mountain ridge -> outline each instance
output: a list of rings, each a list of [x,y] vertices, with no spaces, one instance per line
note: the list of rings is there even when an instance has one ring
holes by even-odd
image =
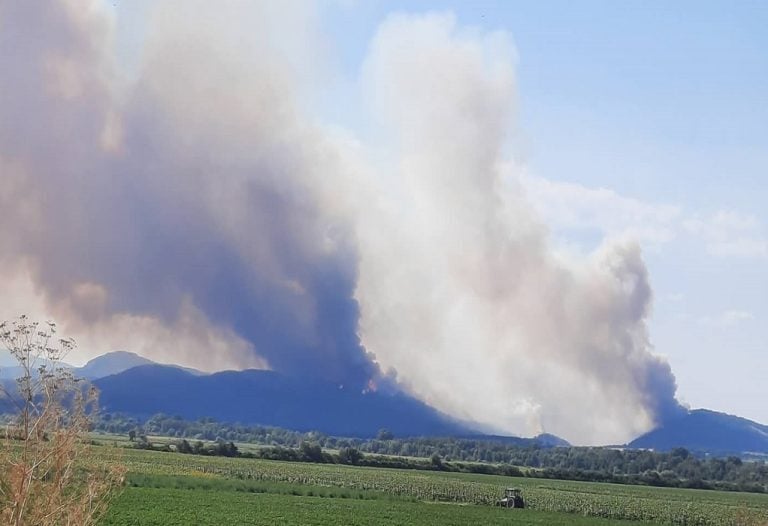
[[[738,454],[749,453],[768,454],[768,426],[742,417],[706,409],[695,409],[668,421],[628,443],[628,447],[633,448],[666,451],[679,447],[683,447],[689,450],[723,454],[730,453]]]
[[[64,362],[56,362],[57,368],[70,370],[75,377],[93,380],[120,373],[137,366],[146,365],[162,365],[183,370],[195,375],[201,375],[206,374],[198,370],[174,364],[163,364],[129,351],[112,351],[92,358],[81,367],[74,366]],[[13,380],[23,374],[23,368],[19,366],[17,361],[6,351],[4,354],[0,354],[0,380]],[[50,363],[46,360],[40,359],[39,365]],[[35,369],[32,374],[37,374]]]
[[[251,369],[243,371],[224,371],[208,375],[196,376],[177,368],[161,365],[141,365],[117,374],[95,380],[94,384],[100,389],[100,406],[106,411],[146,417],[159,412],[178,415],[186,419],[209,417],[222,421],[268,425],[301,431],[317,431],[340,436],[373,436],[384,427],[399,436],[465,434],[468,430],[461,424],[424,403],[404,394],[364,393],[317,381],[287,377],[275,372]]]
[[[316,380],[291,378],[270,370],[221,371],[209,374],[172,364],[161,364],[132,352],[115,351],[91,359],[82,367],[71,367],[74,374],[92,381],[101,391],[101,407],[107,411],[121,412],[145,418],[159,412],[178,415],[191,419],[210,417],[223,421],[275,426],[302,431],[316,430],[336,435],[374,436],[380,428],[390,429],[400,436],[418,435],[497,438],[524,446],[534,442],[546,447],[571,446],[568,442],[554,435],[544,434],[531,439],[482,433],[479,425],[458,421],[405,393],[391,394],[356,392]],[[768,454],[768,426],[742,417],[705,409],[686,411],[620,447],[666,451],[679,447],[698,452],[720,455]],[[0,378],[7,389],[13,387],[12,377],[18,367],[2,367]]]
[[[113,351],[93,358],[81,367],[72,369],[76,376],[88,379],[93,380],[121,373],[135,367],[147,365],[160,365],[174,368],[188,372],[194,375],[203,375],[204,373],[198,370],[174,364],[170,364],[160,363],[135,353],[128,351]]]

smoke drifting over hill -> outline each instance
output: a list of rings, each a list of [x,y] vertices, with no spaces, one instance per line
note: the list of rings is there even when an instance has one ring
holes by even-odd
[[[121,82],[111,49],[111,22],[98,4],[9,2],[0,7],[0,147],[1,267],[29,284],[45,309],[88,344],[124,348],[202,368],[269,367],[292,375],[318,377],[360,390],[391,369],[405,388],[449,413],[516,433],[554,432],[577,442],[616,441],[632,437],[676,409],[675,381],[667,363],[652,354],[646,326],[652,294],[638,245],[611,241],[586,260],[564,260],[551,250],[546,227],[536,219],[515,181],[518,168],[505,149],[515,108],[514,50],[506,34],[461,30],[449,15],[392,16],[380,26],[363,67],[361,83],[389,143],[375,146],[387,152],[387,161],[373,161],[364,147],[314,124],[305,100],[310,74],[300,58],[314,49],[320,28],[309,9],[300,18],[267,5],[245,14],[210,3],[158,8],[148,26],[136,79]]]

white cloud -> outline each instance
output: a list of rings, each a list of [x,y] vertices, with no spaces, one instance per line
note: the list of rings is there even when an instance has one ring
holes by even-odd
[[[745,215],[735,211],[722,210],[705,219],[694,217],[685,221],[683,226],[689,232],[700,237],[704,242],[708,253],[715,256],[722,257],[763,258],[768,257],[768,241],[765,236],[763,227],[756,217],[749,215]]]
[[[754,313],[742,310],[727,310],[716,316],[709,316],[700,318],[698,322],[702,325],[723,328],[730,328],[755,319]]]
[[[602,236],[634,239],[642,244],[644,248],[655,250],[666,244],[688,236],[703,244],[704,250],[712,256],[742,258],[768,258],[768,242],[763,225],[757,217],[730,210],[720,210],[709,216],[686,211],[682,206],[670,204],[649,202],[625,196],[606,188],[590,188],[579,184],[554,181],[526,174],[517,178],[537,213],[557,233],[574,234],[582,232],[597,232]]]
[[[556,230],[598,230],[611,237],[630,237],[644,244],[657,245],[671,241],[677,234],[677,227],[682,215],[681,207],[675,205],[650,203],[621,195],[612,190],[604,188],[589,188],[579,184],[553,181],[530,175],[521,175],[519,181],[535,209],[549,226]]]

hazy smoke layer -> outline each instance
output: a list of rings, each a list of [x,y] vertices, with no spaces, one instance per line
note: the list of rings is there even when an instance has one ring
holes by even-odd
[[[667,364],[652,354],[645,326],[652,295],[638,246],[610,242],[587,261],[566,261],[553,256],[545,227],[538,223],[517,186],[514,162],[503,163],[515,99],[513,49],[505,35],[458,31],[451,16],[392,17],[383,24],[373,42],[361,79],[391,139],[389,160],[377,167],[356,149],[314,126],[299,102],[313,79],[304,55],[319,48],[313,9],[277,9],[274,4],[208,3],[165,4],[153,11],[135,81],[121,82],[112,56],[110,20],[94,2],[0,2],[0,210],[0,269],[18,276],[16,285],[0,287],[17,295],[25,282],[36,300],[91,345],[125,348],[203,368],[268,366],[287,373],[319,377],[359,389],[378,376],[379,365],[396,370],[402,385],[439,408],[511,433],[551,431],[580,442],[624,440],[676,408],[674,379]]]

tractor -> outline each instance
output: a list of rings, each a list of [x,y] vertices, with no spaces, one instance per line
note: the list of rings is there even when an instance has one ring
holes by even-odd
[[[525,502],[522,496],[521,489],[517,488],[506,488],[504,493],[504,497],[496,502],[496,506],[504,507],[509,508],[525,508]]]

